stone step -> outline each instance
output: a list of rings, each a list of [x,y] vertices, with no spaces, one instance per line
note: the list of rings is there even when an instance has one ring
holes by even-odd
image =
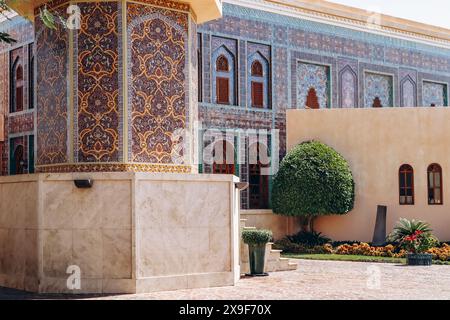
[[[268,252],[269,253],[268,257],[268,261],[275,260],[279,260],[280,258],[281,250],[273,250],[273,249]]]
[[[288,271],[297,269],[297,264],[290,261],[290,259],[281,257],[282,250],[274,249],[271,247],[275,244],[272,242],[266,243],[266,257],[265,272]],[[249,265],[248,246],[241,241],[241,273],[244,274],[249,272]],[[242,230],[254,230],[258,228],[252,227],[245,226],[246,219],[240,219],[241,226]]]

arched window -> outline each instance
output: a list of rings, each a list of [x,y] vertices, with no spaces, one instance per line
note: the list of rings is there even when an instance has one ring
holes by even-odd
[[[251,93],[252,107],[259,108],[264,108],[264,88],[263,67],[260,61],[255,60],[251,67],[251,74],[252,78],[251,85]]]
[[[219,104],[230,104],[230,77],[229,72],[230,72],[228,59],[224,55],[220,55],[217,59],[216,64],[217,77],[216,78],[216,102]]]
[[[213,165],[212,172],[215,174],[235,174],[235,152],[233,144],[224,140],[221,140],[216,142],[214,146],[213,157]]]
[[[374,99],[372,107],[375,108],[381,108],[383,107],[381,101],[379,97],[375,97],[375,99]]]
[[[315,88],[310,88],[308,92],[306,103],[306,107],[310,108],[311,109],[319,109],[320,107],[318,100],[317,94]]]
[[[13,98],[11,112],[18,112],[23,110],[23,96],[24,78],[23,67],[19,64],[13,69],[14,71],[13,84]]]
[[[428,168],[427,172],[428,188],[428,204],[433,205],[442,205],[443,203],[442,180],[443,180],[442,175],[442,169],[440,165],[436,164],[431,164]]]
[[[405,164],[400,167],[399,172],[399,201],[400,205],[414,205],[414,174],[413,169],[409,164]]]

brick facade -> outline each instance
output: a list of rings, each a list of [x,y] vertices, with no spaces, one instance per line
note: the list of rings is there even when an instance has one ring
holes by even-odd
[[[30,156],[29,143],[32,138],[34,141],[34,130],[35,108],[34,97],[30,88],[32,83],[31,79],[34,75],[31,69],[32,64],[30,62],[34,55],[33,40],[34,42],[34,31],[31,23],[19,17],[15,17],[10,20],[2,23],[2,31],[8,32],[17,42],[11,45],[0,43],[0,88],[1,92],[0,97],[0,117],[4,118],[3,128],[4,132],[0,137],[0,159],[0,175],[6,175],[10,174],[10,167],[13,150],[20,144],[23,148],[24,173],[33,172],[34,168],[33,159],[35,155]],[[19,65],[23,68],[23,110],[18,112],[12,112],[12,103],[11,96],[13,92],[10,81],[14,72],[13,68]]]

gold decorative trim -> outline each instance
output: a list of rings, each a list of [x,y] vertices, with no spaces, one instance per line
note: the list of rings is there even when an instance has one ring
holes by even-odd
[[[173,1],[169,0],[131,0],[130,2],[146,4],[163,8],[188,12],[190,11],[190,5],[182,2]]]
[[[175,173],[188,174],[192,172],[192,167],[188,165],[151,164],[142,163],[80,163],[76,164],[60,164],[36,166],[36,173],[58,173],[81,172],[139,172],[162,173]]]

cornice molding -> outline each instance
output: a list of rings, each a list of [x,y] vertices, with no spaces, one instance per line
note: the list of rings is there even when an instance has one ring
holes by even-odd
[[[450,49],[450,30],[417,22],[385,15],[372,16],[370,12],[363,10],[321,0],[224,0],[222,2],[269,12],[332,25],[375,34],[397,38]]]

